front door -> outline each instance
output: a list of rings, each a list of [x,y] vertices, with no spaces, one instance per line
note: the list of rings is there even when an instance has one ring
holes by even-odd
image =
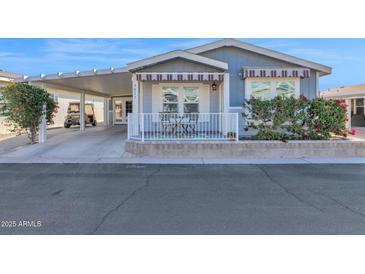
[[[116,124],[127,124],[128,114],[132,112],[132,98],[130,97],[115,97],[113,98],[114,116],[113,123]]]

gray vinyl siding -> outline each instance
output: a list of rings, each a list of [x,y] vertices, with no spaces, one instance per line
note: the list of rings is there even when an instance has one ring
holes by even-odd
[[[205,65],[197,63],[180,58],[175,59],[156,64],[152,66],[139,70],[138,72],[221,72],[222,70]]]
[[[200,55],[217,60],[228,63],[228,71],[230,74],[230,107],[237,107],[242,105],[245,95],[245,88],[244,81],[239,74],[242,73],[242,67],[297,67],[299,66],[269,57],[245,50],[232,47],[224,47],[201,53]],[[309,98],[314,98],[316,95],[316,75],[315,71],[311,71],[311,77],[307,79],[301,79],[300,83],[301,87],[301,93]]]
[[[316,98],[317,92],[316,94],[317,89],[316,72],[312,70],[311,71],[310,78],[304,78],[300,80],[300,89],[301,95],[303,95],[307,97],[308,99],[312,99]]]
[[[210,91],[210,97],[209,95],[210,101],[210,112],[213,113],[219,113],[219,92],[217,91]]]
[[[140,112],[151,113],[152,113],[152,82],[143,82],[143,102],[142,111]]]

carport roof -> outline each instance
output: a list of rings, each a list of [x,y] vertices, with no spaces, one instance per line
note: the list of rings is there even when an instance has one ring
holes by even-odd
[[[14,81],[18,82],[35,82],[53,85],[56,87],[80,90],[91,93],[98,93],[102,95],[110,96],[115,95],[130,94],[132,89],[131,78],[131,74],[126,67],[103,69],[99,70],[95,69],[86,71],[77,71],[70,73],[64,73],[60,72],[56,74],[42,74],[35,76],[19,78]]]

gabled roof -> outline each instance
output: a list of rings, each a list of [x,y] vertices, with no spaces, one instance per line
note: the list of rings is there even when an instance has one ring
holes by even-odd
[[[199,54],[208,51],[223,47],[234,47],[246,50],[277,59],[282,60],[289,63],[295,64],[312,69],[318,71],[323,75],[331,74],[332,68],[330,67],[313,62],[299,58],[286,54],[276,51],[258,46],[248,43],[244,42],[234,39],[223,39],[215,42],[210,43],[200,46],[192,48],[186,51],[195,54]]]
[[[202,56],[198,55],[188,52],[180,50],[176,50],[159,55],[148,58],[143,59],[135,62],[129,63],[127,67],[130,71],[138,70],[139,69],[159,63],[177,58],[181,58],[195,62],[218,68],[224,70],[228,70],[228,64],[223,62]]]

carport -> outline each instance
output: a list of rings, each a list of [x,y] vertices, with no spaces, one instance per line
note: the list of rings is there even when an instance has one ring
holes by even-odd
[[[113,102],[113,98],[129,96],[132,96],[132,75],[126,68],[112,68],[99,70],[95,69],[88,71],[76,71],[71,73],[43,74],[36,76],[28,77],[26,76],[22,79],[17,79],[16,82],[27,82],[33,85],[41,87],[49,91],[49,92],[55,89],[71,92],[79,96],[80,106],[80,131],[85,131],[85,121],[84,117],[85,111],[85,96],[90,95],[104,97],[104,123],[108,126],[114,123]],[[40,126],[40,142],[44,142],[46,139],[46,134],[47,130],[44,118]],[[135,103],[133,101],[133,108]]]

